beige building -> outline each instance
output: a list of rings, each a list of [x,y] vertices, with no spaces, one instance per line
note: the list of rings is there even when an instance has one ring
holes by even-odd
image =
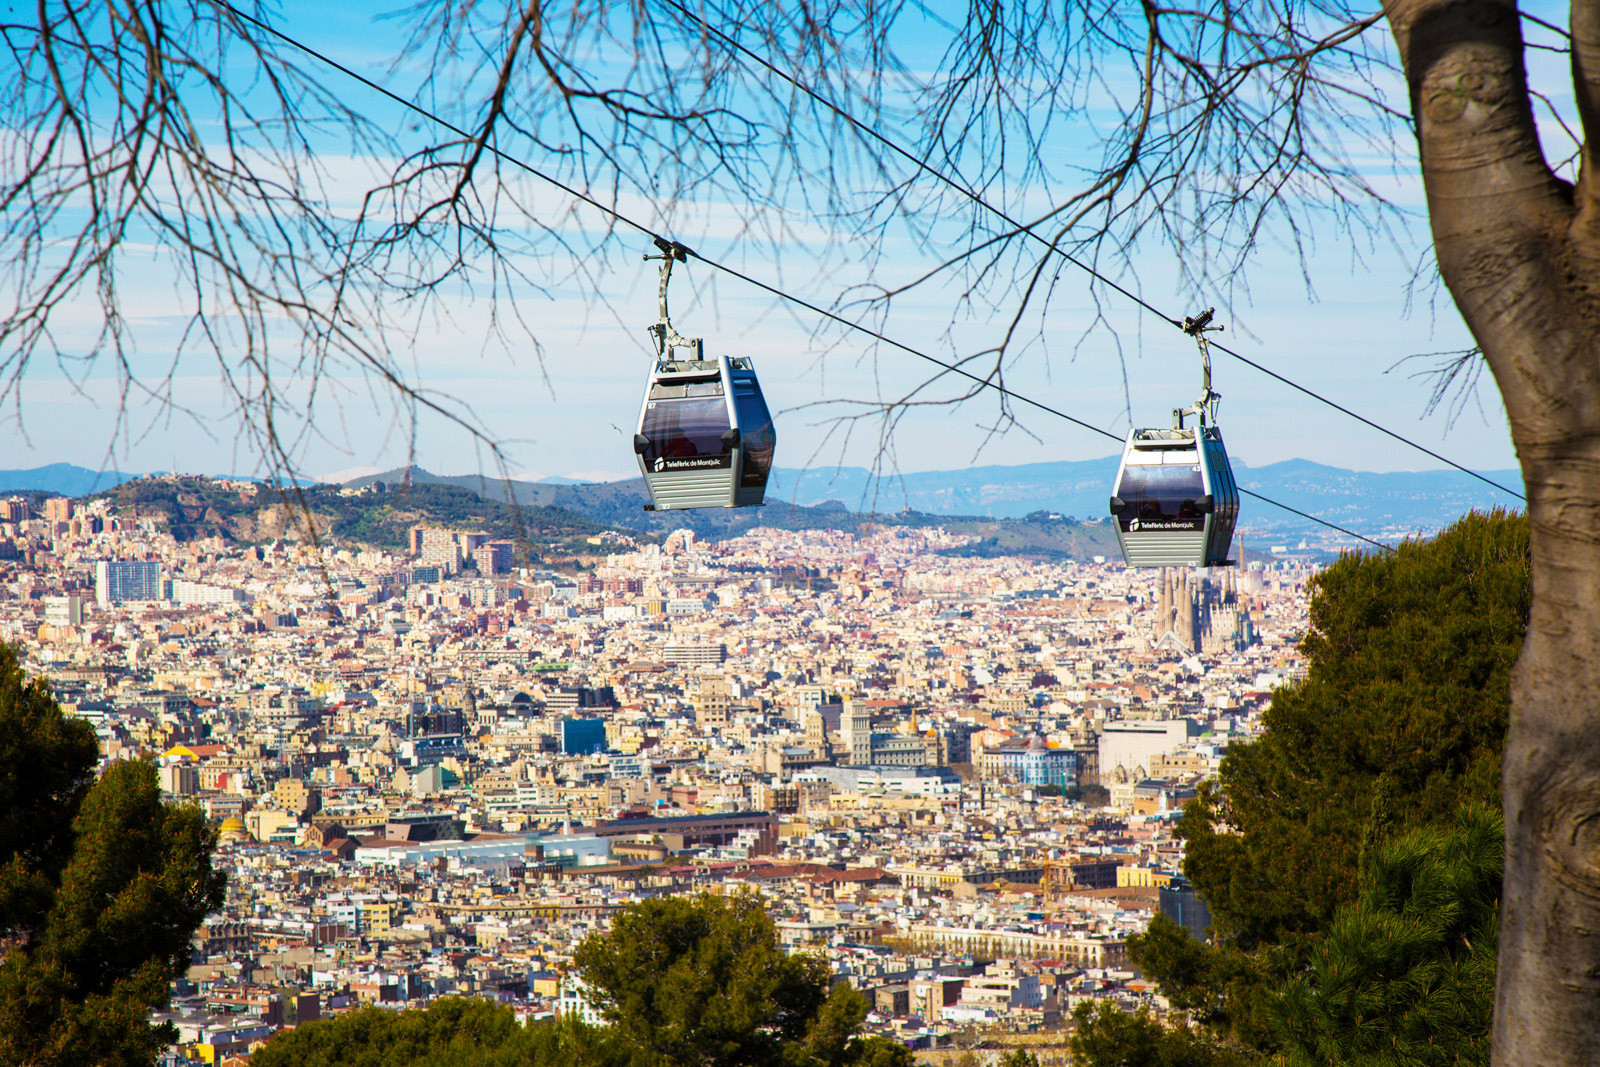
[[[697,726],[702,730],[722,730],[728,725],[731,702],[730,689],[726,679],[719,677],[706,677],[701,679],[692,696]]]
[[[186,763],[170,763],[161,767],[159,773],[160,786],[164,792],[177,796],[191,796],[199,791],[199,776],[195,767]]]
[[[286,778],[277,782],[273,789],[273,797],[279,807],[295,816],[303,815],[312,810],[315,793],[301,778]]]

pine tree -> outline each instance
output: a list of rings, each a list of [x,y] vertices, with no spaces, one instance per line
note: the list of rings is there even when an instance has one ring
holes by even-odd
[[[1069,1053],[1074,1067],[1238,1067],[1245,1062],[1237,1052],[1224,1048],[1198,1030],[1182,1024],[1170,1028],[1162,1025],[1146,1007],[1130,1014],[1109,1000],[1082,1002],[1073,1012],[1073,1034],[1069,1041]]]
[[[1368,890],[1367,878],[1394,878],[1394,841],[1407,841],[1413,863],[1434,833],[1457,832],[1463,804],[1497,811],[1501,757],[1507,728],[1510,671],[1520,651],[1532,596],[1527,518],[1498,512],[1468,515],[1430,541],[1408,543],[1390,557],[1347,557],[1318,576],[1312,585],[1311,628],[1301,645],[1310,663],[1305,682],[1275,691],[1260,739],[1230,751],[1217,782],[1203,786],[1178,826],[1186,841],[1185,872],[1211,908],[1215,939],[1205,945],[1162,918],[1130,943],[1130,956],[1181,1010],[1245,1048],[1266,1053],[1313,1047],[1310,1034],[1319,1034],[1321,1063],[1362,1054],[1361,1033],[1381,1029],[1398,1049],[1408,1040],[1466,1050],[1458,1035],[1488,1033],[1494,968],[1494,940],[1472,936],[1482,987],[1457,982],[1448,994],[1400,1009],[1404,1025],[1362,1010],[1360,1027],[1329,1018],[1315,1024],[1305,1014],[1337,1005],[1331,970],[1316,981],[1317,998],[1293,982],[1316,970],[1336,935],[1349,959],[1364,950],[1388,967],[1393,982],[1425,983],[1442,965],[1415,955],[1395,963],[1387,940],[1356,947],[1362,934],[1386,940],[1400,920],[1361,927],[1350,911]],[[1409,914],[1430,900],[1446,915],[1465,910],[1480,919],[1482,885],[1464,876],[1434,881]],[[1279,1011],[1279,994],[1286,987],[1300,990],[1298,1016]]]
[[[705,896],[642,901],[620,911],[608,933],[590,935],[573,954],[578,971],[609,1024],[591,1028],[571,1019],[518,1025],[510,1009],[480,1001],[446,998],[423,1010],[392,1012],[369,1009],[276,1035],[254,1056],[253,1067],[609,1067],[715,1067],[911,1067],[910,1052],[896,1043],[860,1034],[867,1011],[865,998],[845,983],[830,991],[827,967],[818,957],[783,952],[773,924],[756,896]]]
[[[1392,555],[1344,558],[1316,577],[1311,586],[1310,629],[1301,646],[1309,664],[1306,682],[1275,691],[1259,740],[1234,747],[1223,762],[1219,781],[1187,808],[1178,832],[1186,839],[1185,873],[1207,901],[1220,934],[1245,950],[1324,929],[1338,907],[1354,898],[1363,847],[1410,826],[1450,823],[1462,798],[1499,806],[1500,763],[1509,716],[1509,680],[1526,632],[1532,597],[1528,523],[1524,515],[1471,513],[1429,541],[1409,542]]]
[[[148,1024],[149,1011],[168,1003],[171,980],[188,965],[192,932],[223,900],[224,878],[210,867],[216,837],[197,808],[163,803],[152,763],[117,762],[96,779],[97,747],[92,731],[82,721],[65,717],[41,680],[25,683],[13,651],[0,645],[0,930],[9,946],[0,970],[0,1062],[42,1066],[86,1064],[147,1065],[174,1034]]]
[[[1495,983],[1499,896],[1503,867],[1503,819],[1490,809],[1472,805],[1462,807],[1451,827],[1420,827],[1378,850],[1364,874],[1359,901],[1342,909],[1312,952],[1310,972],[1293,978],[1274,1005],[1274,1013],[1291,1067],[1423,1067],[1488,1064]]]
[[[647,900],[621,911],[607,935],[592,935],[579,946],[573,958],[602,1013],[647,1062],[661,1066],[830,1067],[867,1063],[885,1066],[910,1062],[905,1049],[880,1040],[859,1037],[868,1010],[865,998],[846,982],[830,990],[826,963],[818,956],[785,953],[760,898],[752,893],[726,897],[707,895]]]
[[[252,1067],[556,1067],[626,1067],[630,1059],[609,1029],[587,1027],[573,1019],[537,1022],[524,1027],[508,1006],[477,998],[445,997],[420,1010],[388,1011],[370,1006],[336,1018],[312,1022],[274,1036],[252,1058]]]

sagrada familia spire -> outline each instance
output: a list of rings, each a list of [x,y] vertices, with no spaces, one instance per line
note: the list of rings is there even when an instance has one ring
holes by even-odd
[[[1248,609],[1241,604],[1237,572],[1231,568],[1222,570],[1219,577],[1197,576],[1189,569],[1163,568],[1159,584],[1154,633],[1157,643],[1186,653],[1232,651],[1254,644],[1257,636]]]

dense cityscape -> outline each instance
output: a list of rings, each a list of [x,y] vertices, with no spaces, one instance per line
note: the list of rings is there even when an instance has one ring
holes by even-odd
[[[567,966],[573,946],[631,901],[670,893],[758,891],[788,947],[823,953],[833,974],[870,997],[869,1028],[932,1059],[998,1033],[1052,1055],[1064,1018],[1085,998],[1167,1008],[1127,960],[1124,943],[1160,909],[1202,935],[1207,916],[1182,879],[1175,819],[1233,742],[1253,736],[1273,688],[1296,676],[1309,571],[1291,561],[1214,571],[1128,571],[1120,563],[960,557],[962,539],[938,530],[756,531],[713,544],[680,530],[653,544],[611,532],[594,538],[594,569],[571,574],[517,566],[513,546],[473,531],[417,527],[407,553],[292,541],[241,547],[214,537],[179,543],[148,518],[114,513],[105,502],[15,497],[0,503],[0,640],[18,647],[68,712],[93,725],[105,760],[154,759],[169,798],[199,805],[218,829],[228,904],[196,933],[191,969],[173,988],[174,1063],[243,1057],[279,1029],[367,1004],[411,1008],[448,994],[497,998],[526,1018],[594,1011]]]

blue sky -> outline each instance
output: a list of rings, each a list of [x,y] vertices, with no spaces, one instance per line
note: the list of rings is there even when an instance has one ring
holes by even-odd
[[[1471,342],[1446,296],[1409,293],[1410,267],[1427,248],[1419,185],[1408,162],[1384,190],[1409,213],[1393,246],[1359,247],[1333,228],[1316,233],[1311,296],[1280,234],[1268,233],[1252,263],[1248,296],[1220,316],[1228,345],[1384,424],[1480,470],[1515,464],[1504,415],[1489,377],[1452,427],[1442,411],[1424,416],[1432,383],[1412,377],[1420,362],[1394,367],[1406,355],[1462,348]],[[526,476],[621,477],[632,473],[631,436],[647,361],[645,326],[655,319],[653,266],[639,262],[642,240],[621,234],[606,239],[612,254],[591,264],[595,285],[559,284],[518,303],[544,350],[484,342],[488,308],[459,293],[446,302],[449,313],[394,341],[422,384],[463,401],[507,448],[514,472]],[[886,396],[923,379],[927,365],[842,332],[695,263],[674,276],[674,314],[680,332],[706,338],[708,350],[754,357],[779,424],[781,466],[871,465],[879,440],[869,425],[848,436],[834,418],[851,410],[838,401]],[[180,369],[173,389],[192,415],[134,401],[120,436],[112,437],[117,383],[106,373],[70,386],[52,366],[34,365],[25,390],[26,438],[11,424],[6,468],[65,461],[134,471],[172,468],[249,474],[260,471],[206,366],[201,362]],[[1139,424],[1164,424],[1172,407],[1192,401],[1199,384],[1193,343],[1111,295],[1103,305],[1108,326],[1084,337],[1094,309],[1080,277],[1066,267],[1038,339],[1008,369],[1009,387],[1119,433],[1127,428],[1127,403]],[[826,306],[854,283],[899,284],[952,250],[893,228],[870,271],[847,244],[828,244],[829,221],[786,203],[781,220],[793,237],[778,243],[750,239],[745,205],[716,199],[676,205],[673,220],[651,219],[700,250]],[[1429,469],[1431,461],[1219,354],[1213,383],[1222,394],[1221,420],[1232,454],[1254,466],[1294,457],[1367,470]],[[1047,416],[1023,411],[1021,426],[993,437],[994,403],[980,399],[961,407],[920,410],[898,424],[892,461],[906,471],[1094,457],[1109,453],[1109,442]],[[487,461],[468,436],[437,421],[421,423],[414,442],[385,399],[354,380],[343,403],[319,409],[318,434],[298,457],[305,474],[398,466],[414,446],[416,462],[441,474],[479,470]],[[887,335],[944,357],[992,342],[1005,316],[952,316],[957,289],[935,286],[898,300],[882,326]],[[355,66],[375,72],[385,67],[393,31],[368,21],[368,11],[290,1],[279,25]],[[1144,296],[1163,308],[1186,312],[1172,256],[1151,246],[1131,264]],[[176,320],[166,313],[159,269],[134,296],[150,312],[137,323],[142,357],[159,366]],[[602,220],[531,184],[526,191],[537,211],[581,245],[600,240]],[[543,166],[535,145],[503,145]],[[344,98],[359,108],[368,90],[350,85]],[[408,71],[389,74],[389,85],[404,92]],[[931,62],[939,31],[930,25],[926,44]],[[392,115],[374,99],[373,114]],[[86,307],[79,327],[94,325]]]

